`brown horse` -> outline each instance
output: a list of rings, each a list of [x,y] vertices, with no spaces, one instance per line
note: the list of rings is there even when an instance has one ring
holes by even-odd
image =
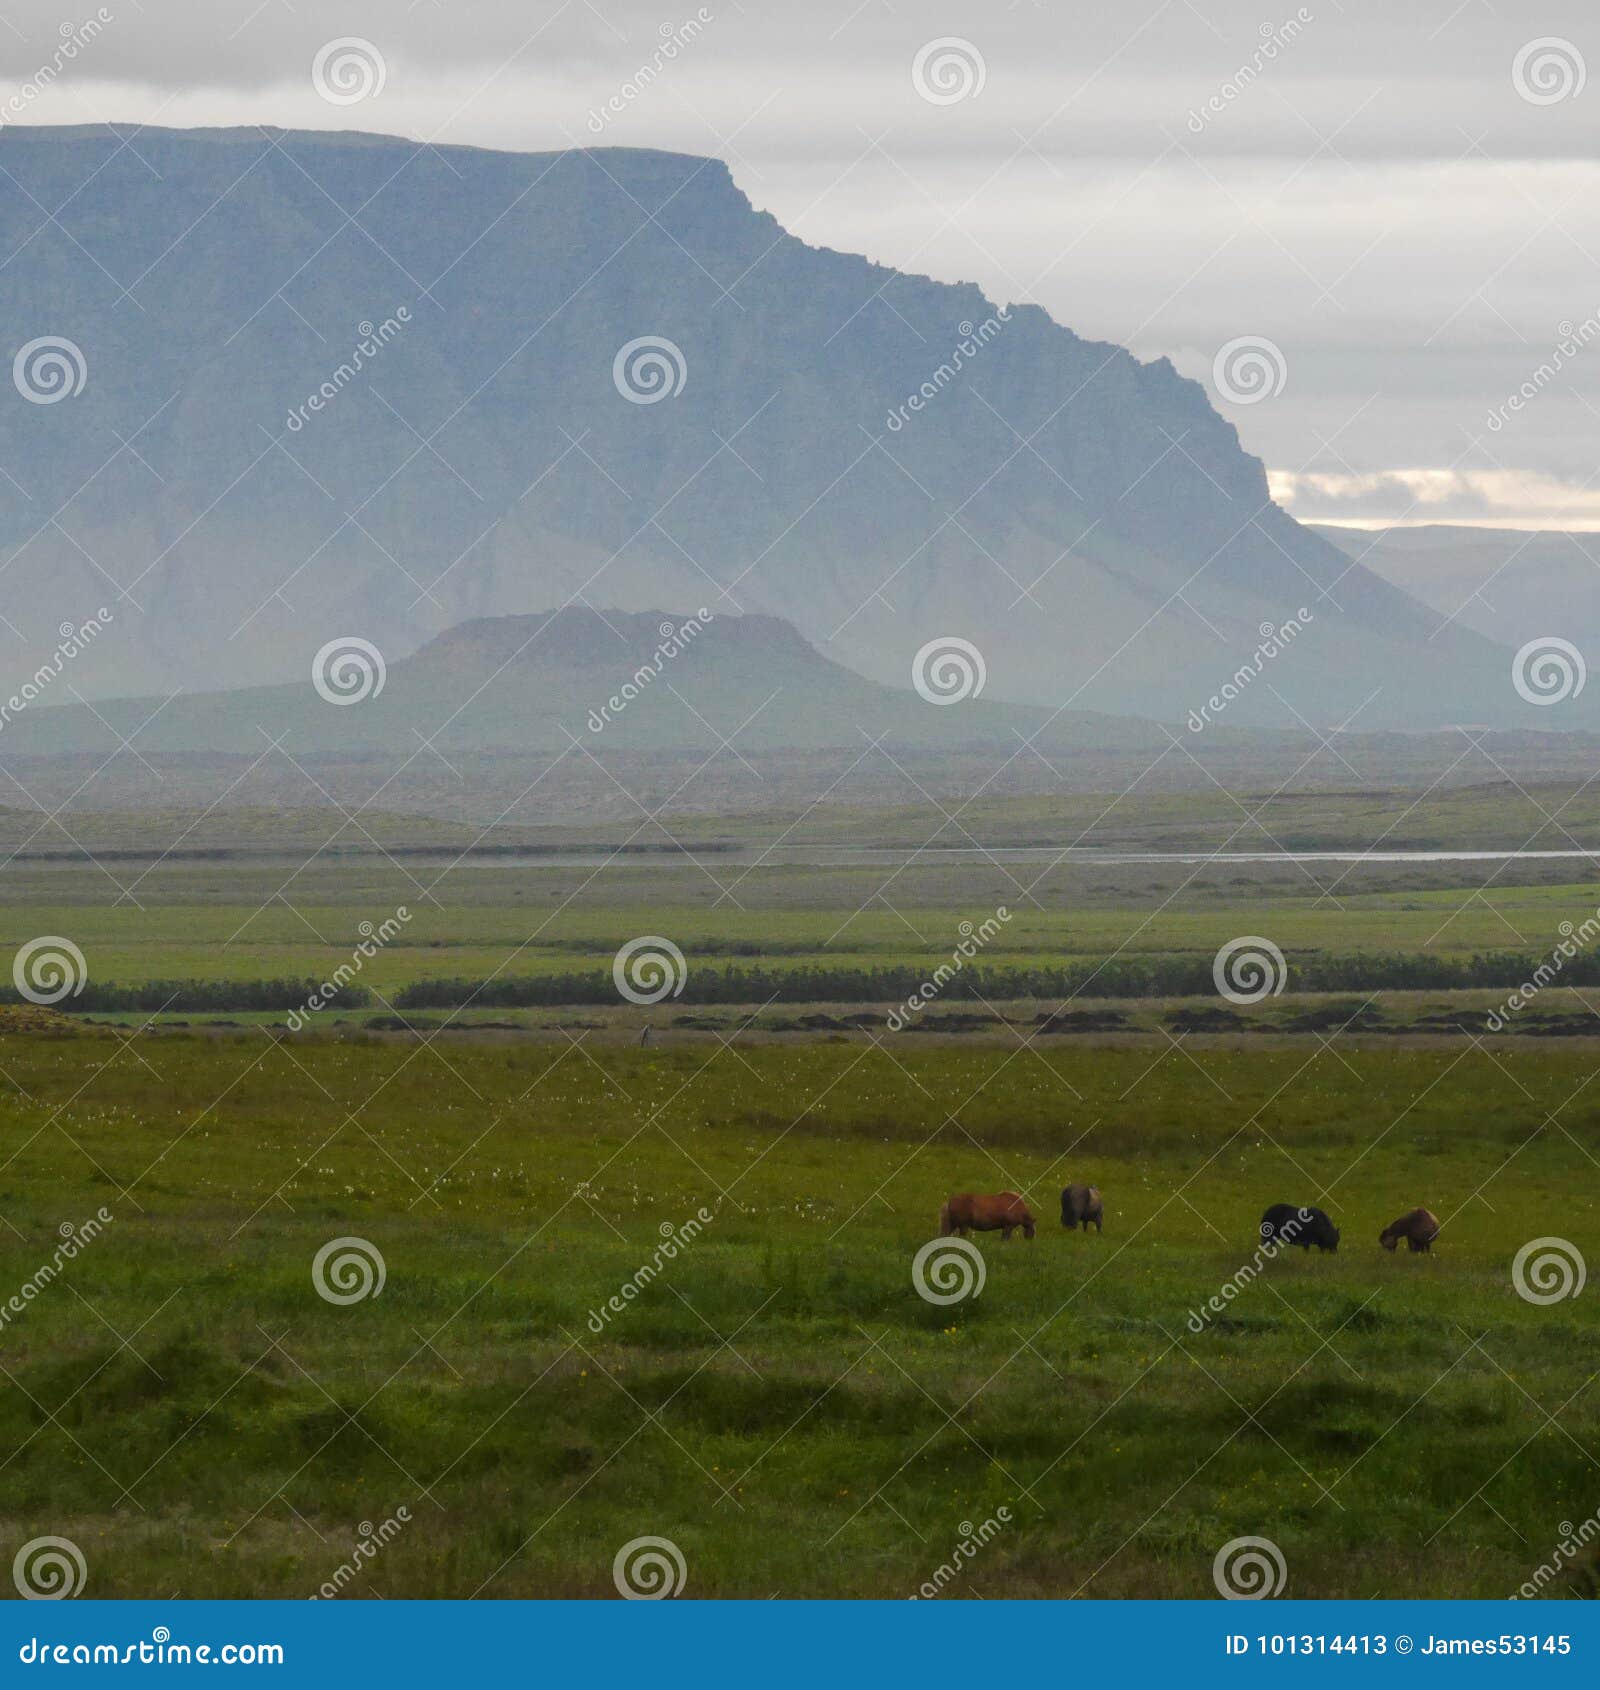
[[[1061,1195],[1061,1224],[1070,1230],[1081,1226],[1085,1233],[1092,1222],[1098,1232],[1103,1232],[1103,1206],[1099,1189],[1092,1186],[1073,1184],[1063,1189]]]
[[[1013,1231],[1020,1226],[1025,1237],[1031,1240],[1035,1235],[1035,1220],[1019,1193],[1009,1191],[994,1194],[978,1195],[968,1193],[955,1195],[946,1201],[940,1212],[940,1235],[955,1233],[965,1236],[968,1231],[1001,1231],[1003,1240],[1009,1241]]]
[[[1401,1216],[1390,1224],[1380,1235],[1380,1243],[1384,1249],[1393,1252],[1403,1237],[1412,1253],[1430,1251],[1432,1242],[1440,1230],[1440,1224],[1436,1216],[1425,1208],[1418,1207]]]

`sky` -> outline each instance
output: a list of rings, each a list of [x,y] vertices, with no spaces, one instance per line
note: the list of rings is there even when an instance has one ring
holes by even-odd
[[[1600,9],[1568,2],[1519,6],[1499,0],[1131,0],[1119,5],[891,0],[516,3],[506,0],[78,0],[0,0],[0,149],[4,123],[126,123],[364,129],[447,143],[530,150],[601,144],[663,147],[723,157],[749,198],[804,239],[948,281],[976,281],[998,302],[1035,302],[1082,336],[1114,341],[1202,380],[1297,517],[1358,524],[1437,522],[1600,529],[1600,158]]]

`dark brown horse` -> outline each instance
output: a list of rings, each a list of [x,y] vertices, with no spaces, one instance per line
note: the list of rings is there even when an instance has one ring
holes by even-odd
[[[1380,1235],[1380,1243],[1384,1249],[1393,1252],[1402,1238],[1406,1240],[1412,1253],[1430,1251],[1432,1242],[1440,1230],[1440,1224],[1436,1216],[1426,1208],[1418,1207],[1401,1216],[1390,1224]]]
[[[1072,1230],[1081,1225],[1085,1233],[1092,1222],[1098,1232],[1103,1232],[1103,1206],[1100,1191],[1096,1187],[1075,1183],[1064,1188],[1061,1194],[1061,1225]]]
[[[1020,1194],[1010,1191],[980,1195],[968,1193],[951,1196],[940,1210],[940,1235],[955,1233],[965,1236],[968,1231],[1001,1231],[1003,1239],[1008,1241],[1016,1228],[1021,1228],[1026,1239],[1034,1239],[1036,1222]]]

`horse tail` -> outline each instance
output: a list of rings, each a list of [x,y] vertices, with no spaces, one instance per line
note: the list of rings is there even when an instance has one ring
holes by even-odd
[[[940,1236],[948,1236],[953,1230],[950,1202],[947,1200],[941,1207],[939,1220]]]

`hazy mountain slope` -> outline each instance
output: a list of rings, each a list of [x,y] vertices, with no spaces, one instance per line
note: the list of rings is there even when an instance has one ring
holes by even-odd
[[[1504,777],[1582,782],[1594,767],[1596,735],[1567,732],[1487,734],[1476,747],[1459,733],[1316,734],[1208,725],[1198,732],[1139,720],[969,698],[940,706],[910,690],[886,688],[820,656],[790,625],[772,617],[717,617],[663,657],[662,626],[684,629],[684,615],[567,608],[553,615],[474,619],[386,667],[380,689],[353,665],[326,661],[321,692],[310,673],[283,685],[22,709],[0,729],[0,776],[10,793],[41,808],[0,818],[24,852],[80,851],[105,830],[79,819],[100,810],[173,816],[176,847],[193,852],[252,806],[306,832],[319,826],[353,846],[388,832],[383,815],[403,811],[485,825],[612,821],[655,842],[668,837],[648,818],[761,812],[779,835],[818,805],[949,805],[940,844],[969,842],[968,807],[1023,794],[1094,793],[1105,815],[1121,809],[1107,794],[1192,792],[1253,794],[1229,804],[1244,843],[1280,842],[1251,820],[1256,803],[1275,791],[1376,797],[1382,787],[1425,789]],[[1563,823],[1542,844],[1571,844]],[[1083,843],[1070,828],[1056,843]]]
[[[751,206],[720,162],[629,149],[521,156],[365,137],[250,131],[197,132],[25,129],[0,132],[0,164],[16,186],[0,198],[0,309],[17,342],[64,336],[82,351],[83,391],[53,404],[0,400],[0,462],[14,481],[0,510],[5,663],[25,672],[62,623],[107,603],[116,626],[71,673],[85,694],[257,683],[299,676],[325,639],[359,633],[396,658],[463,619],[537,611],[576,599],[639,610],[664,603],[786,616],[831,655],[901,686],[923,641],[952,632],[976,641],[988,660],[990,696],[1181,719],[1253,652],[1260,628],[1308,607],[1316,620],[1293,654],[1231,707],[1245,721],[1339,720],[1367,699],[1362,726],[1509,716],[1502,656],[1462,629],[1428,642],[1436,617],[1269,504],[1263,471],[1195,384],[1019,307],[955,370],[956,348],[997,309],[972,286],[945,286],[801,243]],[[630,403],[613,380],[618,349],[647,335],[669,339],[683,356],[682,391],[653,403]],[[368,327],[395,330],[358,359]],[[926,408],[889,417],[927,384]]]
[[[855,753],[884,738],[891,751],[992,748],[996,765],[1043,726],[1042,748],[1159,749],[1170,741],[1154,723],[990,702],[985,696],[938,706],[908,690],[888,689],[821,657],[788,623],[769,617],[718,617],[665,650],[664,632],[686,627],[684,614],[599,612],[572,606],[553,615],[481,619],[442,634],[377,677],[328,660],[321,692],[310,674],[293,683],[163,699],[139,698],[25,710],[4,730],[0,748],[5,759],[112,752],[135,735],[139,754],[261,754],[273,745],[296,757],[323,755],[408,757],[470,751],[520,756],[576,749],[581,753],[664,751],[709,755],[824,749]]]
[[[1503,530],[1441,525],[1366,531],[1317,524],[1317,531],[1375,572],[1440,613],[1514,650],[1531,640],[1557,635],[1577,645],[1590,663],[1600,662],[1600,534],[1585,532]]]

